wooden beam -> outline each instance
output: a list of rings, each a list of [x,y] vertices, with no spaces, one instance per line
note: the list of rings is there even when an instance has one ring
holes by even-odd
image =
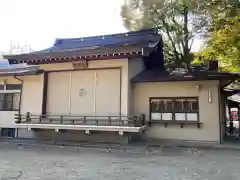
[[[47,109],[47,96],[48,82],[48,76],[49,72],[44,72],[43,75],[43,89],[42,104],[42,115],[46,115],[47,111],[46,113]]]
[[[19,60],[10,60],[11,62],[11,64],[26,63],[31,65],[46,64],[58,63],[73,62],[81,60],[93,61],[94,60],[111,60],[115,59],[132,58],[137,58],[142,57],[142,53],[140,52],[129,52],[125,53],[120,53],[102,54],[93,55],[83,56],[75,56],[57,57],[51,57],[40,59]]]

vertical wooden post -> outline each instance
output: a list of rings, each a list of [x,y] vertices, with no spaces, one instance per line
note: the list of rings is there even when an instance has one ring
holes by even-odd
[[[112,123],[111,118],[109,115],[108,120],[108,124],[111,125],[111,121]]]
[[[238,124],[238,137],[236,138],[240,138],[240,123],[239,125],[240,121],[239,115],[240,109],[240,105],[238,104],[237,118]]]
[[[72,84],[72,73],[70,70],[69,75],[69,85],[68,89],[69,87],[68,100],[68,115],[71,115],[71,98]]]
[[[39,123],[43,122],[42,121],[42,115],[40,115],[39,118]]]
[[[231,110],[231,107],[228,106],[229,120],[229,134],[232,135],[233,135],[233,130],[234,126],[233,128],[233,122]]]
[[[27,112],[26,115],[26,120],[29,124],[31,122],[30,113],[31,112]]]
[[[60,116],[60,123],[63,123],[63,116]]]
[[[136,127],[137,125],[137,120],[140,119],[136,116],[134,116],[133,121],[133,126]]]
[[[141,124],[142,126],[146,125],[146,118],[145,114],[142,114],[141,117]]]
[[[48,72],[44,72],[43,75],[43,90],[42,105],[42,113],[44,116],[47,112],[47,98],[48,84]]]
[[[94,85],[93,89],[94,93],[93,100],[94,101],[93,106],[93,115],[96,116],[96,101],[97,87],[97,80],[98,74],[96,71],[94,74]]]

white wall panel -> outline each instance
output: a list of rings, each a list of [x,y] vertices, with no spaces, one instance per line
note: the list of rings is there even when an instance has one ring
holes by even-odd
[[[70,81],[70,72],[51,72],[53,73],[49,73],[47,99],[47,113],[50,114],[69,114],[69,93],[70,87],[69,89]]]

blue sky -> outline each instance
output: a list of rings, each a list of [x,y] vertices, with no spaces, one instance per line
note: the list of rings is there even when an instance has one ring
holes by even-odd
[[[0,52],[5,52],[9,51],[11,42],[21,44],[19,45],[30,44],[31,48],[35,50],[39,50],[51,46],[56,38],[65,38],[98,35],[102,34],[117,33],[126,31],[123,25],[120,15],[120,7],[123,1],[124,0],[1,0],[0,3],[1,8],[0,13],[1,26],[0,41]],[[198,48],[198,41],[195,45],[194,49]]]

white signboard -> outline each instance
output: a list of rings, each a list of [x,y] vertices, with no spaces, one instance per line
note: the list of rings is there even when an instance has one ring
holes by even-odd
[[[162,113],[162,120],[172,120],[172,113]]]
[[[151,113],[151,120],[161,120],[161,113]]]
[[[190,121],[197,121],[198,119],[197,113],[187,113],[187,120]]]
[[[186,119],[185,113],[175,113],[175,120],[178,121],[185,121]]]

